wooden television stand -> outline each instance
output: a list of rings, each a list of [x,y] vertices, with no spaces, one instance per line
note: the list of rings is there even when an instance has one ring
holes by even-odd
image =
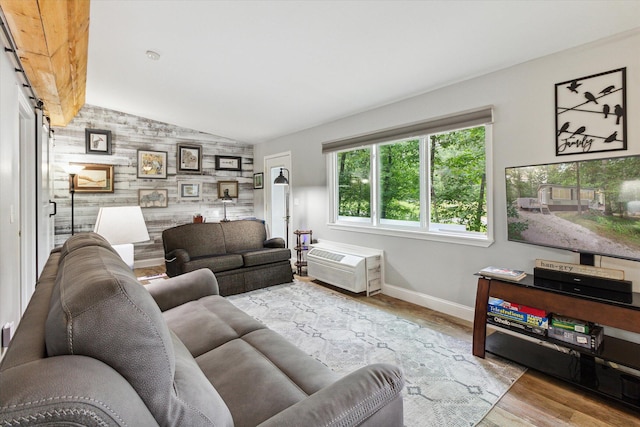
[[[640,294],[634,293],[632,303],[624,303],[571,294],[535,286],[531,274],[519,282],[479,277],[475,306],[473,333],[473,355],[484,358],[486,351],[618,401],[640,411],[640,398],[637,393],[640,388],[640,378],[635,371],[640,371],[640,344],[605,335],[603,344],[597,352],[541,336],[531,334],[532,340],[517,332],[495,332],[487,336],[487,312],[489,296],[537,308],[570,317],[640,334]]]

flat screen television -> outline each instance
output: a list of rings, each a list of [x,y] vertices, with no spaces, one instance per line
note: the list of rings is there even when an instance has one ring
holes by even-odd
[[[581,263],[593,265],[593,255],[640,261],[640,155],[513,167],[507,167],[505,173],[506,180],[508,240],[513,241],[573,251],[581,254]]]

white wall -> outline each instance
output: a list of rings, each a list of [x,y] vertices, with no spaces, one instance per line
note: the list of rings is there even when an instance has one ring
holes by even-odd
[[[4,53],[0,55],[0,208],[0,273],[0,326],[13,321],[17,325],[21,315],[20,260],[20,241],[19,232],[20,206],[19,183],[20,179],[19,156],[20,152],[19,135],[19,85],[13,65]],[[4,353],[0,349],[0,356]]]
[[[298,198],[301,204],[293,207],[293,229],[310,228],[317,238],[384,249],[386,260],[386,293],[469,318],[475,299],[477,281],[473,274],[486,265],[500,265],[532,272],[536,257],[566,262],[578,262],[577,255],[567,251],[550,249],[507,241],[506,226],[504,168],[510,166],[594,158],[640,153],[640,123],[637,119],[640,107],[640,31],[635,31],[539,59],[310,129],[255,146],[255,170],[260,172],[263,156],[289,150],[292,154],[293,199]],[[488,248],[483,248],[345,231],[332,230],[327,225],[326,159],[321,153],[322,142],[461,111],[487,105],[494,105],[493,147],[494,157],[493,180],[495,243]],[[611,70],[627,66],[627,151],[555,157],[555,111],[554,92],[556,83]],[[624,269],[628,278],[634,282],[634,291],[640,291],[639,263],[603,258],[601,266]],[[262,208],[262,191],[256,191],[255,202],[258,213]]]

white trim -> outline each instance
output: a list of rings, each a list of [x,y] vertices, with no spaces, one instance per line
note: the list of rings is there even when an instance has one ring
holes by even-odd
[[[271,167],[285,167],[289,172],[289,185],[285,193],[288,197],[289,217],[289,226],[288,235],[289,248],[294,240],[293,233],[294,229],[293,222],[295,215],[293,202],[293,193],[296,180],[292,164],[292,157],[291,150],[279,153],[265,156],[263,160],[264,180],[264,185],[263,206],[265,222],[267,226],[267,236],[272,238],[272,220],[271,203],[273,183],[271,179]],[[281,163],[278,159],[282,159]]]
[[[379,226],[375,227],[370,225],[345,224],[327,223],[328,228],[332,230],[356,232],[414,239],[466,245],[480,247],[490,247],[495,241],[482,234],[478,233],[477,236],[468,232],[463,233],[447,232],[435,233],[437,232],[429,232],[422,230],[413,230],[393,228],[386,228]]]
[[[474,308],[469,307],[439,298],[387,284],[383,284],[382,290],[382,294],[392,297],[430,309],[468,321],[473,322],[474,316]]]
[[[486,237],[492,244],[494,240],[494,221],[495,213],[493,204],[494,200],[493,195],[495,190],[493,176],[494,178],[493,149],[493,124],[487,124],[485,127],[485,198],[486,202],[487,224]]]
[[[19,194],[20,264],[21,314],[25,311],[34,291],[37,279],[36,228],[36,199],[38,192],[34,191],[37,185],[36,178],[36,160],[36,119],[34,110],[23,90],[18,90],[18,112],[19,122],[18,126],[19,150]]]

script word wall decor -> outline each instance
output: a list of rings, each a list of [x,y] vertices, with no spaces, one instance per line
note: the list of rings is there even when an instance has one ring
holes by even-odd
[[[627,150],[626,129],[626,68],[614,70],[563,82],[555,85],[556,117],[556,156],[585,153],[623,150]]]

